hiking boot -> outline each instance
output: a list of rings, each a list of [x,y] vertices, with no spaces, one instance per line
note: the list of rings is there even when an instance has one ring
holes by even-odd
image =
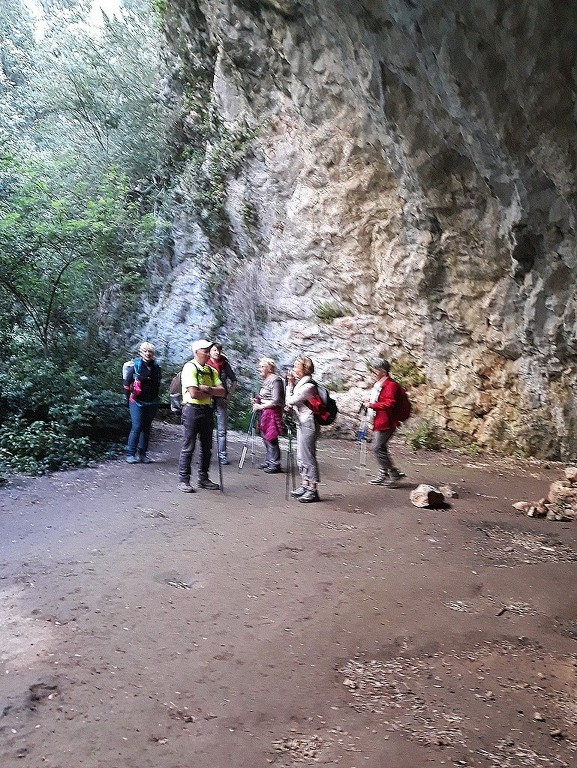
[[[126,458],[126,462],[130,464],[134,464],[139,463],[139,459],[135,458],[137,457],[133,455],[128,455]]]
[[[272,465],[273,466],[267,466],[264,468],[264,472],[270,474],[280,473],[283,471],[280,467]]]
[[[303,495],[309,490],[310,490],[308,486],[302,486],[298,487],[290,492],[290,495],[295,498],[301,497]]]
[[[148,464],[153,462],[153,460],[146,454],[140,454],[140,462],[144,464]]]
[[[198,486],[203,489],[218,490],[220,489],[220,485],[212,481],[208,478],[198,479]]]
[[[386,485],[390,480],[389,476],[386,474],[380,474],[378,477],[374,478],[369,481],[369,484],[374,485]]]
[[[317,491],[312,489],[307,489],[305,493],[301,495],[298,499],[299,502],[304,503],[311,503],[320,501],[319,495]]]
[[[194,493],[195,489],[187,482],[183,481],[179,482],[177,487],[179,491],[186,493]]]

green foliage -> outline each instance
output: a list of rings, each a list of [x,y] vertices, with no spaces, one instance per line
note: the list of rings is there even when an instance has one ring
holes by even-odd
[[[342,379],[331,380],[323,381],[324,386],[331,392],[343,392],[348,390],[349,388],[348,384]]]
[[[250,395],[239,394],[238,391],[231,400],[229,407],[229,428],[243,432],[246,432],[252,415],[252,403]]]
[[[107,456],[119,451],[116,442],[127,433],[129,421],[123,395],[114,393],[103,388],[109,369],[108,364],[102,363],[104,375],[98,371],[98,356],[85,361],[84,369],[73,361],[66,368],[57,362],[36,356],[37,350],[32,349],[18,358],[7,359],[0,374],[1,410],[5,417],[0,426],[0,465],[4,470],[38,474],[54,470],[86,465],[98,457]]]
[[[460,454],[469,456],[475,458],[482,454],[482,448],[478,444],[473,442],[457,448],[457,452]]]
[[[419,424],[415,429],[404,433],[404,438],[407,445],[411,450],[416,451],[420,449],[441,450],[443,446],[443,441],[438,427],[426,421]]]
[[[181,172],[180,185],[187,192],[180,200],[181,205],[193,211],[198,217],[199,224],[208,237],[220,243],[225,243],[229,240],[230,222],[226,208],[228,179],[238,172],[246,156],[256,132],[244,124],[233,128],[226,126],[218,116],[217,112],[198,104],[198,94],[196,94],[193,109],[197,117],[195,132],[197,144],[187,148],[184,158],[185,162]]]
[[[162,19],[166,15],[167,9],[167,4],[168,0],[152,0],[151,4],[153,11],[159,15]]]
[[[353,315],[351,311],[339,302],[318,302],[313,309],[314,315],[322,322],[329,323],[336,318]]]
[[[160,52],[162,40],[148,3],[133,3],[106,19],[100,29],[84,24],[85,7],[55,10],[54,6],[45,19],[46,28],[35,49],[34,70],[27,83],[27,94],[34,107],[34,121],[29,128],[35,140],[57,155],[73,155],[75,164],[71,171],[77,178],[84,177],[94,182],[112,166],[118,167],[132,183],[148,176],[158,167],[160,157],[169,155],[168,129],[174,121],[173,108],[161,98],[161,80]]]
[[[71,438],[59,424],[48,424],[42,421],[37,421],[27,424],[22,418],[14,417],[3,424],[0,428],[0,465],[5,469],[35,475],[40,475],[52,470],[86,466],[96,455],[87,437]]]
[[[8,313],[26,334],[40,344],[45,353],[70,335],[88,332],[92,323],[97,324],[96,310],[102,293],[114,278],[130,287],[136,273],[142,278],[142,262],[151,237],[150,217],[140,215],[135,204],[127,199],[127,181],[112,168],[89,197],[84,186],[77,185],[65,191],[54,185],[49,168],[31,160],[26,162],[9,155],[0,156],[0,213],[0,315]]]
[[[426,383],[426,376],[419,368],[416,363],[410,360],[396,360],[391,362],[391,376],[400,384],[406,388],[415,387],[420,385]]]

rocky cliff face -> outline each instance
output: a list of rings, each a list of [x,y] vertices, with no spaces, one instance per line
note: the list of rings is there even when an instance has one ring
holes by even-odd
[[[577,448],[575,397],[576,372],[575,219],[577,10],[570,2],[534,0],[515,6],[505,0],[354,0],[209,0],[174,0],[166,18],[168,41],[177,50],[202,51],[214,105],[227,126],[245,122],[256,130],[249,155],[228,179],[226,208],[232,233],[226,247],[215,247],[192,219],[176,222],[173,270],[161,300],[151,308],[148,336],[164,339],[172,355],[184,354],[182,340],[217,330],[234,358],[272,354],[284,363],[301,351],[313,357],[324,380],[343,385],[342,405],[354,412],[366,371],[364,360],[383,355],[423,374],[426,381],[413,391],[421,417],[483,445],[565,458]],[[198,276],[212,262],[222,265],[217,317]]]

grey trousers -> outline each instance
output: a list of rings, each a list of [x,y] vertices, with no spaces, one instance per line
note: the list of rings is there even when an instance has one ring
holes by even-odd
[[[302,480],[317,484],[320,480],[319,468],[316,456],[316,446],[320,428],[312,419],[302,424],[297,425],[297,434],[296,438],[297,448],[297,464]]]
[[[388,450],[388,445],[389,441],[395,432],[395,429],[380,431],[375,431],[373,436],[374,440],[374,445],[373,450],[378,463],[381,474],[386,475],[393,474],[397,474],[398,470],[394,466]]]

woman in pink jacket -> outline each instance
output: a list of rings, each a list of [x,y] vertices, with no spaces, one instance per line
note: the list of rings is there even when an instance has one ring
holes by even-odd
[[[276,364],[272,359],[264,357],[259,362],[259,371],[263,379],[263,383],[258,396],[253,399],[253,412],[260,413],[260,429],[265,448],[265,461],[258,467],[268,473],[281,473],[281,454],[278,437],[283,434],[284,384],[280,375],[276,373]]]

